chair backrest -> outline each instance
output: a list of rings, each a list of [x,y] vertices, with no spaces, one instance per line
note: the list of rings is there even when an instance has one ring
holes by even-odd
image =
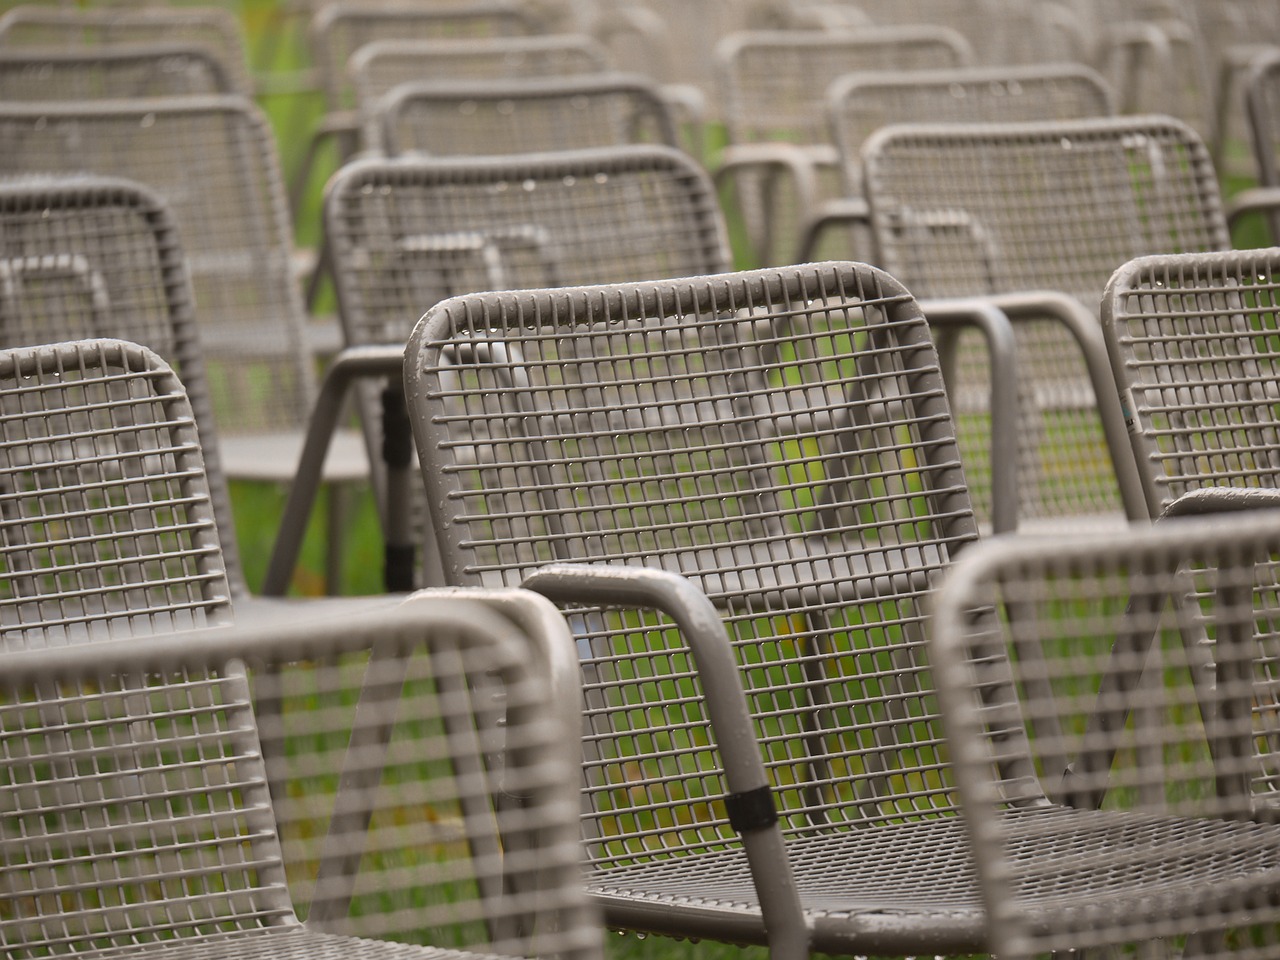
[[[578,77],[460,82],[427,82],[403,84],[392,89],[374,108],[384,148],[391,156],[413,151],[443,156],[529,153],[650,142],[677,146],[678,131],[670,108],[653,82],[636,75],[602,73]]]
[[[489,80],[567,76],[607,71],[610,65],[607,51],[589,36],[576,34],[550,34],[544,35],[424,40],[386,39],[366,43],[350,56],[349,66],[356,92],[357,103],[363,108],[373,103],[399,84],[431,80]]]
[[[0,47],[0,100],[72,100],[244,92],[236,90],[225,66],[208,46],[189,42],[173,43],[122,44],[74,50],[62,48]]]
[[[407,3],[402,0],[358,0],[354,2],[331,2],[320,8],[312,19],[309,32],[313,62],[319,72],[321,85],[330,110],[354,107],[354,91],[348,66],[350,58],[366,43],[388,39],[457,39],[522,35],[536,32],[537,22],[515,0],[474,0],[438,5]]]
[[[35,177],[0,182],[0,348],[88,337],[114,337],[143,344],[163,356],[181,374],[195,416],[214,514],[225,537],[233,530],[228,491],[221,471],[214,421],[183,248],[170,208],[157,194],[131,181],[84,175],[72,177]],[[223,554],[233,592],[245,588],[234,536],[227,536]]]
[[[864,186],[883,266],[923,299],[1052,290],[1072,295],[1092,314],[1115,266],[1143,253],[1224,249],[1229,245],[1216,176],[1205,145],[1189,127],[1168,117],[1128,117],[1029,124],[917,125],[884,128],[863,149]],[[1018,377],[1023,395],[1020,410],[1019,516],[1025,520],[1069,516],[1118,516],[1122,510],[1112,460],[1098,415],[1095,389],[1086,373],[1081,344],[1061,323],[1026,321],[1018,324]],[[961,395],[990,380],[979,354],[961,352],[954,385],[957,406],[975,407]],[[966,453],[975,464],[989,456],[984,428],[975,420],[975,429],[965,434]]]
[[[825,107],[825,91],[836,78],[850,72],[877,70],[907,70],[965,66],[972,60],[972,52],[962,36],[946,28],[926,26],[880,28],[844,33],[800,30],[788,31],[750,31],[729,35],[714,48],[725,124],[730,143],[780,139],[813,144],[830,142]]]
[[[1155,517],[1176,498],[1203,487],[1280,488],[1280,420],[1276,413],[1280,367],[1276,310],[1280,300],[1280,248],[1234,252],[1143,257],[1121,267],[1112,280],[1103,299],[1103,327],[1115,377],[1128,411],[1131,439],[1143,476],[1148,507]]]
[[[0,170],[7,174],[90,171],[139,181],[163,196],[170,206],[186,247],[214,411],[223,435],[278,431],[303,423],[314,389],[314,374],[305,338],[304,312],[293,272],[291,234],[273,133],[261,110],[237,95],[57,103],[0,105]]]
[[[704,278],[461,296],[436,306],[416,328],[406,355],[406,392],[446,572],[452,583],[516,584],[549,561],[646,565],[686,575],[718,604],[735,647],[787,833],[954,814],[944,759],[937,749],[933,692],[921,657],[920,602],[939,572],[976,534],[929,328],[906,289],[876,269],[856,264],[818,264]],[[698,681],[679,631],[656,613],[575,608],[572,619],[588,684],[584,831],[595,868],[654,860],[735,842],[717,798],[723,786]]]
[[[1053,954],[1076,945],[1133,942],[1189,919],[1201,928],[1205,956],[1262,958],[1274,954],[1277,917],[1273,880],[1254,875],[1275,860],[1274,814],[1254,823],[1251,802],[1274,785],[1276,718],[1274,695],[1276,565],[1280,560],[1280,514],[1270,511],[1210,521],[1179,520],[1088,536],[998,538],[966,551],[934,598],[930,655],[987,917],[992,954],[1022,958]],[[999,773],[1011,733],[1024,730],[1039,763],[1035,773],[1057,799],[1078,809],[1009,811],[1008,797],[1024,791],[1015,771]],[[1180,878],[1190,864],[1213,867],[1202,882],[1147,896],[1160,912],[1146,918],[1108,902],[1165,877]],[[1080,876],[1096,871],[1095,897],[1069,897],[1063,886],[1065,865]],[[1136,834],[1150,829],[1173,839],[1161,856],[1140,852]],[[1082,830],[1101,840],[1096,857],[1081,855]],[[1203,830],[1200,841],[1186,843],[1187,830]],[[1266,750],[1262,779],[1255,745]]]
[[[1270,186],[1280,185],[1280,51],[1271,51],[1258,56],[1251,66],[1245,84],[1246,111],[1259,183]]]
[[[0,15],[0,48],[36,46],[40,48],[63,47],[67,50],[141,43],[189,43],[201,45],[212,52],[223,67],[232,91],[247,95],[252,91],[243,33],[233,11],[214,7],[163,7],[64,9],[31,4],[17,6]]]
[[[695,276],[728,269],[728,243],[714,190],[704,172],[687,156],[667,147],[640,145],[536,156],[441,159],[411,157],[351,163],[334,177],[326,196],[326,227],[332,245],[340,313],[349,345],[402,343],[423,311],[449,296],[483,290],[615,282],[637,277]]]
[[[1018,27],[1022,25],[1014,16],[1015,8],[1023,5],[1021,0],[973,0],[960,4],[947,0],[837,0],[832,7],[848,6],[857,10],[871,24],[881,27],[894,27],[924,25],[944,27],[957,32],[967,40],[975,51],[975,62],[990,66],[1011,62],[1018,40],[1027,43],[1031,39],[1024,34],[1017,36]]]
[[[184,636],[168,634],[79,651],[54,650],[5,655],[0,729],[7,744],[0,795],[6,812],[6,862],[16,875],[0,892],[0,944],[9,958],[75,955],[107,947],[260,956],[465,957],[451,949],[598,960],[601,931],[582,891],[574,782],[578,754],[570,722],[520,626],[477,598],[419,597],[400,611],[340,625],[248,630],[234,627]],[[307,819],[276,825],[254,708],[268,698],[284,709],[289,789],[306,798]],[[399,944],[344,941],[327,933],[353,930],[437,947],[428,954]],[[351,887],[350,916],[318,923],[317,914]],[[302,891],[307,927],[296,919],[289,887]]]
[[[1015,122],[1054,121],[1109,116],[1116,112],[1113,94],[1101,76],[1083,64],[1064,63],[1028,66],[976,67],[947,70],[889,71],[848,74],[837,79],[827,90],[827,107],[834,142],[845,164],[847,180],[853,196],[861,193],[860,161],[862,145],[878,128],[903,123]]]
[[[0,414],[5,426],[0,450],[0,494],[5,518],[0,535],[0,632],[5,650],[67,645],[83,641],[228,622],[229,590],[202,459],[196,421],[177,375],[149,350],[122,342],[94,340],[53,347],[27,347],[0,351]],[[30,258],[29,266],[68,269],[85,261],[71,253]],[[94,219],[106,224],[112,216],[105,212]]]

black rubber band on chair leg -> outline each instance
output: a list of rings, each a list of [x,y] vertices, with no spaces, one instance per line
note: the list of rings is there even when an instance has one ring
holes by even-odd
[[[746,792],[725,795],[724,801],[730,825],[739,833],[767,829],[777,823],[778,817],[773,801],[771,789],[766,785]]]

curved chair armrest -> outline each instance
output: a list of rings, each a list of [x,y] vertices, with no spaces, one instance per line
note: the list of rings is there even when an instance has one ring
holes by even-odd
[[[1280,186],[1262,186],[1244,190],[1234,196],[1227,205],[1226,212],[1229,230],[1233,232],[1238,222],[1248,216],[1258,214],[1268,214],[1274,216],[1280,213]]]
[[[1185,493],[1168,504],[1162,512],[1158,520],[1256,510],[1280,508],[1280,489],[1268,488],[1206,487]]]
[[[842,226],[846,227],[863,226],[870,230],[870,211],[866,201],[859,197],[843,197],[826,201],[818,205],[802,226],[801,236],[795,259],[796,263],[810,262],[822,236],[829,229]],[[869,262],[876,262],[878,257],[873,250],[868,258]]]
[[[769,795],[770,788],[745,695],[739,681],[739,669],[718,611],[704,593],[688,579],[669,572],[645,568],[564,563],[545,566],[527,578],[521,586],[561,603],[602,603],[660,610],[675,622],[690,649],[705,695],[710,722],[723,760],[728,791],[727,805],[734,799],[751,812],[747,820],[730,815],[731,825],[740,833],[767,927],[771,958],[808,957],[809,936],[790,863]]]

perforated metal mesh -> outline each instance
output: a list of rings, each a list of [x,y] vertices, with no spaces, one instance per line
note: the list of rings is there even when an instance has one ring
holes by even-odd
[[[564,153],[557,157],[469,158],[455,160],[412,158],[349,165],[333,182],[327,196],[327,226],[333,247],[341,313],[349,344],[404,342],[420,314],[440,300],[459,293],[493,289],[552,286],[719,272],[727,267],[727,246],[715,196],[706,177],[689,158],[664,147],[639,146]]]
[[[312,21],[310,31],[312,58],[320,72],[321,82],[330,110],[354,106],[354,92],[347,66],[350,58],[361,46],[377,40],[400,39],[469,39],[487,37],[524,35],[535,32],[536,22],[518,3],[505,0],[475,0],[437,5],[417,4],[403,0],[361,0],[357,2],[330,2],[318,11]]]
[[[1202,141],[1186,126],[1167,118],[1124,118],[1038,124],[919,126],[886,129],[872,138],[864,149],[864,179],[883,265],[919,297],[952,297],[1055,289],[1075,296],[1092,312],[1115,266],[1140,253],[1221,249],[1229,246],[1214,171]],[[1029,321],[1018,323],[1023,459],[1019,466],[1020,518],[1031,519],[1078,515],[1117,515],[1119,504],[1115,480],[1079,347],[1060,325]],[[975,465],[988,457],[987,425],[980,405],[990,376],[981,365],[959,365],[954,385],[966,458]],[[985,505],[987,496],[975,474],[975,496]],[[966,356],[981,359],[979,349]]]
[[[201,458],[196,423],[180,383],[171,371],[143,349],[113,341],[88,341],[79,345],[0,351],[0,621],[5,649],[54,646],[155,629],[180,629],[227,620],[228,588]]]
[[[906,73],[854,73],[838,79],[828,87],[827,98],[833,138],[845,165],[850,196],[861,193],[860,152],[863,144],[878,129],[893,124],[929,122],[1008,122],[1065,120],[1107,116],[1116,112],[1112,94],[1102,77],[1083,65],[1049,65],[1044,66],[963,68],[951,70],[917,70]]]
[[[729,35],[715,49],[718,85],[729,144],[722,159],[731,172],[718,174],[733,186],[729,201],[740,212],[756,266],[793,262],[801,223],[820,199],[843,195],[826,112],[825,90],[838,77],[854,71],[897,71],[964,66],[972,54],[962,37],[949,29],[924,26],[860,30],[856,32],[795,31],[754,31]],[[785,146],[774,146],[767,155],[734,156],[743,144],[770,143],[785,142]],[[813,184],[791,183],[793,176],[811,176]],[[798,166],[802,172],[794,175],[788,166]]]
[[[363,106],[372,103],[401,83],[431,80],[487,80],[577,75],[604,71],[609,67],[607,52],[586,35],[558,35],[436,40],[407,40],[387,39],[367,43],[351,55],[349,67],[356,90],[357,102]]]
[[[924,659],[920,602],[939,571],[975,533],[928,328],[903,288],[882,273],[856,265],[822,265],[691,280],[461,297],[437,306],[415,331],[407,358],[407,380],[425,481],[445,548],[445,571],[458,583],[514,583],[550,560],[647,565],[688,575],[723,611],[794,856],[818,867],[799,879],[808,905],[821,918],[931,890],[930,909],[974,903],[963,865],[914,871],[898,856],[863,858],[850,851],[895,848],[892,830],[941,819],[957,829],[954,798],[941,751],[932,685]],[[610,904],[634,900],[706,905],[740,919],[755,910],[749,875],[725,818],[719,758],[689,650],[670,621],[647,612],[608,609],[572,611],[587,690],[584,828],[595,888]],[[819,923],[815,949],[869,948],[909,942],[835,920]],[[958,925],[943,937],[974,944],[973,929]],[[758,940],[749,923],[735,932]]]
[[[223,630],[182,644],[163,636],[112,652],[109,668],[94,669],[102,644],[70,658],[28,659],[23,681],[6,665],[0,719],[5,744],[3,797],[6,883],[0,898],[0,943],[13,958],[68,954],[117,945],[189,956],[456,957],[453,951],[328,936],[301,927],[291,909],[286,880],[314,916],[323,897],[336,896],[352,907],[319,927],[377,933],[450,948],[471,947],[503,954],[598,957],[601,937],[580,885],[573,781],[577,751],[544,673],[530,665],[529,639],[508,620],[475,600],[412,600],[408,619],[376,618],[269,634]],[[269,763],[283,754],[289,790],[305,798],[304,818],[283,823],[276,834],[262,748]],[[283,720],[257,733],[252,703],[280,704]]]
[[[1101,536],[988,544],[959,560],[936,608],[934,666],[966,817],[978,846],[978,868],[992,927],[991,951],[1003,957],[1026,957],[1085,947],[1105,948],[1159,940],[1208,956],[1275,957],[1280,951],[1280,913],[1276,906],[1280,828],[1252,804],[1250,781],[1258,775],[1257,746],[1270,760],[1274,729],[1274,564],[1280,557],[1280,527],[1274,513],[1196,525],[1181,521]],[[1055,804],[1031,802],[1037,781]],[[1025,749],[1035,762],[1018,763]]]
[[[304,338],[302,305],[292,274],[290,234],[272,133],[264,116],[249,102],[237,97],[186,97],[140,101],[111,101],[92,103],[6,104],[0,107],[0,171],[11,174],[89,171],[135,179],[160,193],[171,206],[187,254],[215,415],[223,435],[283,431],[303,422],[313,390],[313,374]]]
[[[0,48],[0,97],[6,100],[84,99],[224,93],[234,92],[229,74],[209,48],[193,44],[158,43],[101,47],[88,51],[68,52],[60,48],[42,51]]]
[[[1184,493],[1204,487],[1280,487],[1280,443],[1275,408],[1280,359],[1277,349],[1277,307],[1280,302],[1280,250],[1139,259],[1117,272],[1104,303],[1104,328],[1116,378],[1130,416],[1131,436],[1146,480],[1149,506],[1154,515]]]
[[[144,7],[128,9],[91,8],[80,10],[24,4],[0,15],[0,48],[32,47],[71,49],[139,43],[193,43],[211,50],[226,71],[233,91],[246,93],[252,89],[247,63],[244,39],[237,19],[231,11],[210,6],[182,8]]]
[[[530,153],[647,142],[677,145],[676,124],[656,85],[641,77],[621,74],[595,74],[588,77],[404,84],[394,88],[380,104],[382,137],[386,151],[393,155],[414,151],[443,156]]]

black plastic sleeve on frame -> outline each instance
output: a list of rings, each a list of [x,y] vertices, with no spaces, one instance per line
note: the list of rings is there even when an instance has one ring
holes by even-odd
[[[777,823],[778,817],[772,798],[771,787],[764,786],[745,792],[725,795],[724,800],[730,826],[740,833],[766,829]]]

